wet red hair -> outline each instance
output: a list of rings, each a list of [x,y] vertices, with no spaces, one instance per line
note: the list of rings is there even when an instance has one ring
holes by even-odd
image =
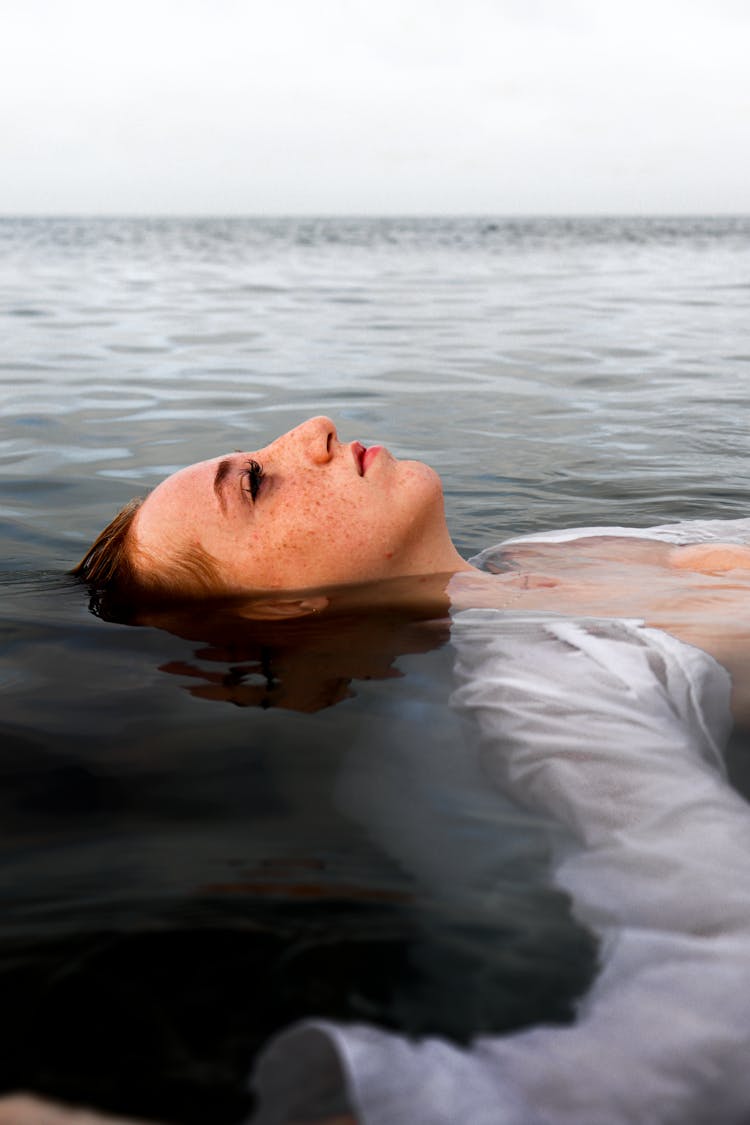
[[[90,587],[99,604],[105,602],[123,604],[130,602],[183,599],[190,596],[220,592],[220,578],[214,558],[197,545],[183,552],[179,558],[170,561],[168,566],[160,567],[158,559],[147,559],[139,554],[133,528],[136,516],[145,499],[140,496],[128,502],[103,530],[71,573]]]

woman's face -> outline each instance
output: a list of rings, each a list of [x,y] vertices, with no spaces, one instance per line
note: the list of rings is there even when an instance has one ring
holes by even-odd
[[[214,558],[221,581],[218,591],[298,589],[406,575],[457,570],[466,566],[452,545],[445,525],[441,484],[433,470],[420,462],[396,460],[385,448],[340,442],[333,422],[319,416],[308,421],[258,451],[236,453],[192,465],[167,478],[150,494],[135,518],[136,566],[168,575],[171,560],[179,561],[189,550],[202,549]]]

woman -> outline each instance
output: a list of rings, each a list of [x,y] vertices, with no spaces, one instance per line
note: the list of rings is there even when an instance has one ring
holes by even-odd
[[[631,532],[621,529],[588,529],[507,543],[468,564],[457,554],[446,529],[439,480],[425,465],[395,461],[383,448],[340,443],[332,423],[319,417],[261,450],[204,462],[174,475],[104,531],[75,572],[110,597],[124,601],[241,595],[250,615],[292,617],[328,610],[336,585],[376,581],[386,591],[396,577],[400,597],[434,598],[437,613],[450,601],[457,684],[452,704],[474,724],[474,741],[489,787],[560,824],[566,832],[554,857],[553,880],[572,897],[575,913],[601,940],[602,969],[571,1027],[541,1027],[505,1036],[483,1036],[465,1050],[436,1037],[415,1041],[372,1027],[305,1022],[268,1047],[255,1073],[264,1124],[310,1120],[352,1113],[365,1125],[553,1122],[557,1125],[625,1125],[634,1122],[744,1122],[750,1113],[750,1084],[746,1064],[750,1018],[750,811],[724,779],[720,754],[729,732],[730,669],[736,714],[747,714],[749,521],[688,524]],[[434,863],[435,852],[405,840],[404,864]],[[430,770],[429,748],[414,746],[411,777]],[[417,831],[422,819],[415,785],[411,821]]]
[[[131,501],[99,536],[73,573],[98,587],[156,596],[188,597],[306,589],[413,575],[450,574],[475,570],[455,550],[445,522],[441,483],[436,473],[422,462],[397,460],[383,447],[340,442],[335,425],[326,417],[313,418],[254,453],[236,453],[191,465],[167,478],[146,499]],[[716,521],[698,536],[709,540],[687,551],[628,546],[628,560],[655,566],[711,572],[750,566],[750,551],[742,539],[750,534],[746,521]],[[645,540],[683,545],[696,531],[689,525],[676,533],[662,528],[636,533]],[[622,538],[622,529],[583,529],[579,537]],[[531,538],[535,541],[561,541],[573,537],[569,532]],[[623,544],[601,556],[615,561],[623,557]],[[726,543],[718,536],[722,530],[730,536]]]
[[[736,672],[737,707],[747,710],[743,668],[747,637],[744,611],[750,553],[750,520],[698,522],[642,530],[614,528],[584,529],[513,540],[478,557],[473,567],[458,554],[447,530],[440,477],[423,462],[397,460],[384,447],[340,442],[334,422],[316,416],[254,453],[239,452],[192,465],[168,477],[144,499],[131,501],[103,531],[73,572],[90,585],[103,604],[118,610],[199,598],[239,596],[253,599],[245,614],[271,618],[298,617],[325,609],[331,603],[330,588],[367,583],[366,600],[394,597],[394,586],[378,585],[400,576],[419,580],[398,586],[397,598],[432,603],[435,617],[448,606],[510,608],[619,617],[637,616],[707,650]]]
[[[407,575],[469,569],[452,545],[445,525],[439,477],[423,463],[397,460],[382,447],[340,442],[334,424],[321,416],[308,421],[257,452],[234,454],[189,466],[165,480],[143,501],[130,503],[105,530],[76,569],[78,575],[95,584],[157,596],[169,593],[182,597],[244,593],[259,590],[294,590]]]

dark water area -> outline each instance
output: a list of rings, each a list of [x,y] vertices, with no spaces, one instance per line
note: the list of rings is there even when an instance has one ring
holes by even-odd
[[[272,1032],[305,1015],[328,1015],[467,1040],[474,1032],[566,1018],[597,967],[595,943],[548,880],[551,826],[489,796],[462,724],[449,706],[453,654],[445,636],[381,639],[378,660],[322,674],[314,640],[302,654],[320,675],[302,699],[267,698],[260,647],[283,669],[290,649],[284,638],[216,637],[101,621],[66,572],[119,506],[185,464],[234,449],[254,450],[314,413],[330,414],[343,436],[427,461],[442,473],[450,531],[466,557],[513,533],[597,523],[634,525],[748,515],[747,396],[750,380],[750,219],[0,219],[0,569],[2,626],[0,756],[3,837],[0,984],[3,1000],[0,1089],[28,1088],[167,1121],[240,1122],[250,1108],[245,1085],[253,1055]],[[344,654],[375,642],[343,632],[335,643]]]

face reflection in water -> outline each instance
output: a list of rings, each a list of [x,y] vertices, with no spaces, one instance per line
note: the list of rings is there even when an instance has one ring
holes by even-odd
[[[321,614],[300,614],[281,619],[255,615],[255,601],[238,598],[151,608],[140,615],[135,623],[160,628],[195,643],[180,659],[161,664],[158,670],[178,678],[181,688],[197,698],[242,707],[280,708],[312,713],[357,695],[357,681],[399,678],[404,674],[396,662],[402,655],[427,653],[446,644],[450,635],[446,597],[425,597],[420,578],[408,578],[378,585],[393,597],[369,604],[368,595],[373,587],[340,587]]]
[[[334,423],[324,416],[307,421],[258,451],[234,453],[187,467],[162,482],[144,502],[134,526],[137,565],[146,572],[155,568],[168,575],[170,561],[197,547],[214,558],[219,578],[216,592],[297,589],[418,574],[454,571],[468,567],[453,547],[445,523],[442,489],[437,473],[421,462],[397,460],[383,447],[340,442]]]

